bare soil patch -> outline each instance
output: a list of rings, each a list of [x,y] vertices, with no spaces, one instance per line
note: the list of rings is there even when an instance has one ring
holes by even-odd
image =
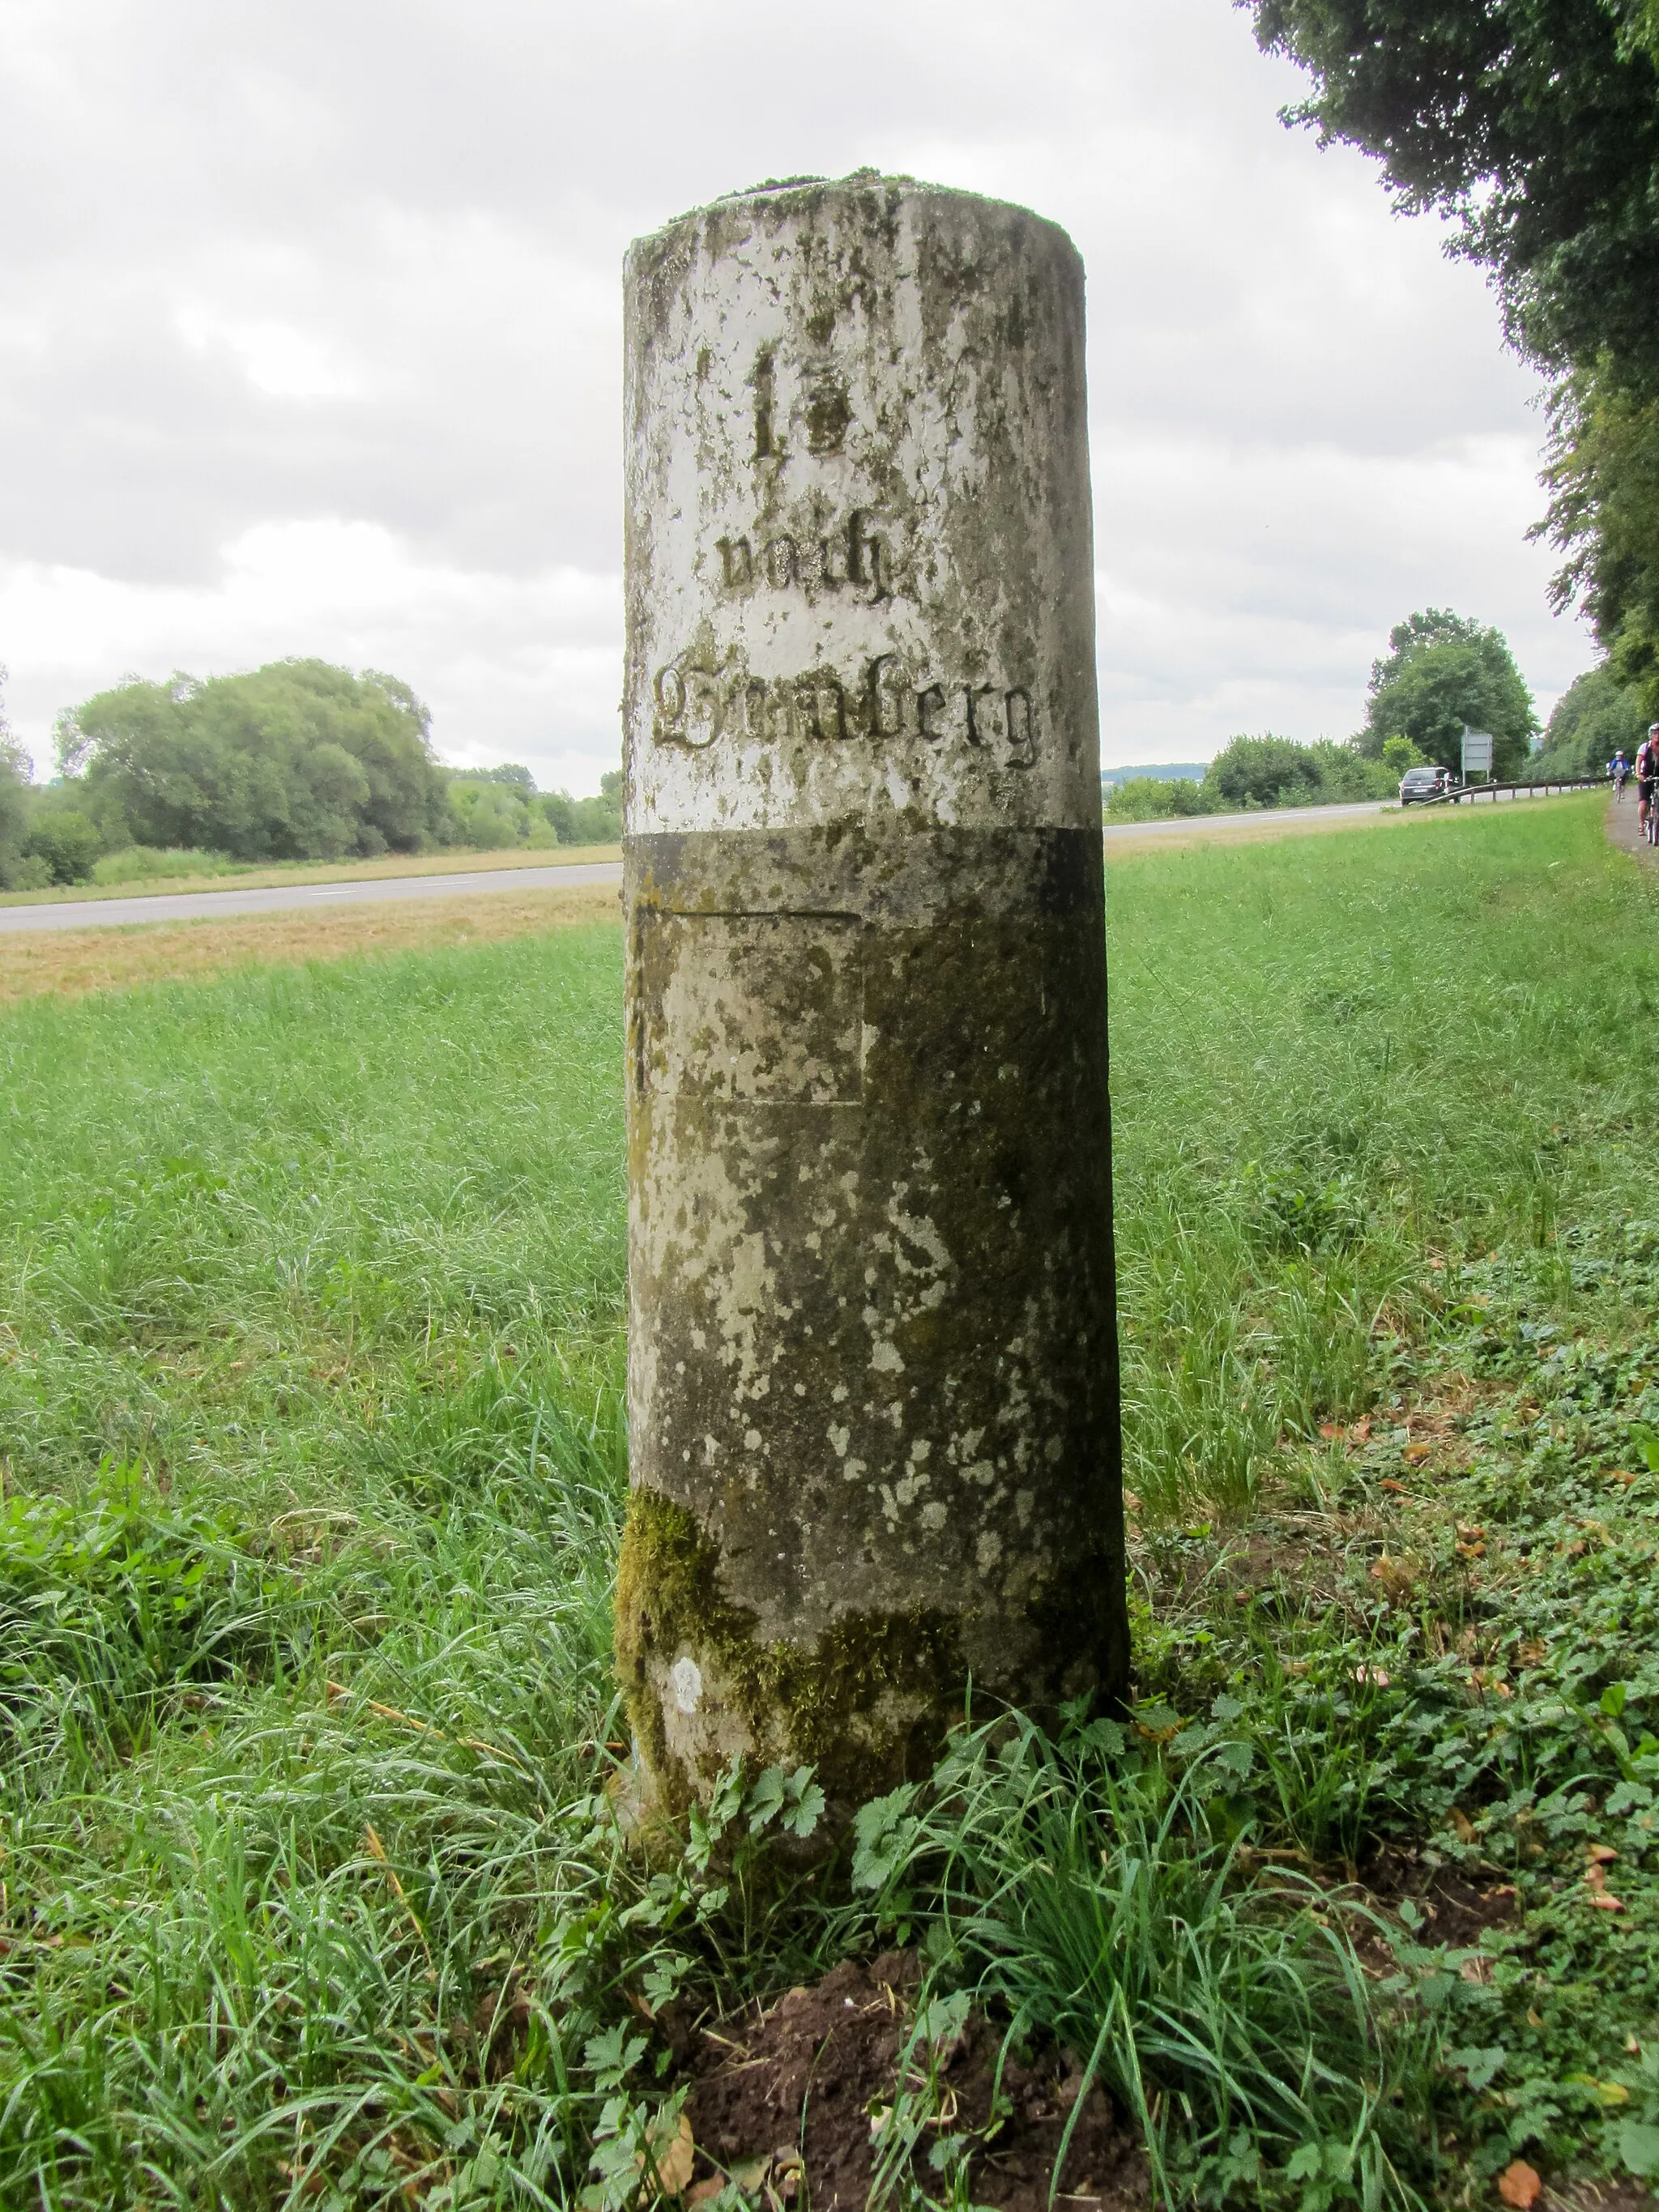
[[[700,2155],[690,2195],[728,2172],[758,2188],[763,2172],[774,2192],[788,2203],[804,2185],[813,2212],[863,2212],[874,2175],[878,2116],[893,2106],[920,1971],[914,1955],[896,1954],[837,1967],[814,1987],[793,1990],[768,2010],[724,2021],[699,2037],[690,2058],[696,2081],[687,2108]],[[941,2178],[928,2166],[928,2152],[942,2135],[977,2137],[969,2166],[972,2202],[1006,2212],[1047,2212],[1054,2161],[1082,2085],[1080,2063],[1053,2048],[1006,2061],[997,2084],[1002,2033],[976,2013],[942,2064],[938,2119],[923,2132],[914,2159],[917,2179],[937,2195]],[[1139,2212],[1149,2202],[1148,2169],[1139,2137],[1100,2087],[1091,2086],[1071,2135],[1057,2202],[1090,2212]]]
[[[1459,1948],[1474,1948],[1486,1929],[1508,1924],[1519,1911],[1516,1887],[1495,1871],[1485,1881],[1451,1865],[1437,1863],[1432,1852],[1426,1860],[1416,1851],[1388,1845],[1361,1866],[1360,1879],[1373,1904],[1386,1912],[1397,1911],[1400,1903],[1409,1900],[1424,1914],[1420,1941]]]

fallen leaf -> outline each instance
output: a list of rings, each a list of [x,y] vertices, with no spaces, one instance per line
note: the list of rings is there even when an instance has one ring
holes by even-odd
[[[1419,1466],[1430,1457],[1431,1447],[1425,1443],[1414,1443],[1405,1447],[1403,1455],[1407,1463],[1413,1466]]]
[[[1355,1668],[1355,1678],[1358,1682],[1380,1686],[1388,1686],[1392,1680],[1387,1670],[1380,1667],[1375,1667],[1361,1664]]]
[[[1525,2162],[1516,2160],[1507,2167],[1498,2179],[1498,2191],[1504,2203],[1524,2212],[1534,2204],[1541,2189],[1541,2179],[1536,2171]]]
[[[1459,1542],[1455,1548],[1458,1556],[1468,1559],[1477,1559],[1484,1556],[1486,1547],[1485,1542],[1478,1540],[1472,1542]]]
[[[1142,1501],[1134,1492],[1126,1490],[1123,1493],[1123,1501],[1126,1510],[1131,1513],[1138,1515],[1143,1510]]]
[[[1453,1806],[1449,1815],[1449,1822],[1461,1844],[1470,1844],[1475,1838],[1476,1832],[1474,1825],[1460,1808]]]
[[[1592,1893],[1585,1901],[1592,1906],[1609,1911],[1620,1912],[1625,1909],[1622,1899],[1603,1890]]]
[[[1600,1865],[1615,1862],[1620,1856],[1616,1849],[1605,1844],[1590,1843],[1586,1844],[1586,1857]]]
[[[1394,1479],[1382,1479],[1379,1486],[1383,1492],[1396,1495],[1405,1496],[1409,1494],[1405,1486]]]
[[[719,2194],[727,2185],[724,2176],[716,2175],[694,2185],[686,2195],[686,2203],[690,2208],[701,2205]]]
[[[1542,1640],[1534,1638],[1522,1643],[1518,1648],[1517,1657],[1523,1666],[1532,1668],[1540,1665],[1547,1656],[1547,1648]]]
[[[1371,1433],[1372,1424],[1370,1418],[1366,1417],[1358,1422],[1352,1425],[1349,1433],[1352,1439],[1362,1442],[1368,1440]]]
[[[1393,1558],[1385,1553],[1372,1565],[1370,1576],[1380,1583],[1389,1601],[1396,1605],[1409,1597],[1416,1585],[1419,1571],[1418,1562],[1407,1553]]]
[[[652,2143],[652,2157],[664,2191],[670,2196],[681,2196],[690,2183],[695,2163],[696,2148],[691,2122],[688,2115],[681,2113],[673,2133],[658,2136]]]
[[[1342,1425],[1335,1423],[1326,1423],[1320,1425],[1319,1433],[1322,1437],[1327,1440],[1342,1440],[1346,1433]]]
[[[1486,1533],[1482,1526],[1458,1522],[1456,1526],[1457,1535],[1461,1541],[1468,1543],[1478,1542],[1484,1540]]]

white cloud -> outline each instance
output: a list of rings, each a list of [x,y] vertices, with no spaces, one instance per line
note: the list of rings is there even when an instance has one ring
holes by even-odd
[[[175,320],[181,337],[198,355],[206,355],[216,345],[226,347],[240,363],[250,384],[258,392],[272,397],[302,400],[357,396],[362,387],[358,379],[337,363],[325,340],[283,322],[267,319],[226,322],[206,306],[193,303],[179,309]]]
[[[210,584],[143,584],[70,567],[21,563],[0,573],[0,636],[28,638],[46,696],[71,700],[83,695],[85,640],[98,639],[106,683],[131,670],[159,677],[178,670],[200,676],[283,657],[296,649],[357,667],[422,671],[418,687],[433,709],[439,750],[457,764],[483,765],[510,757],[530,765],[543,786],[592,783],[614,750],[621,635],[620,578],[567,568],[517,575],[463,568],[413,556],[401,538],[377,524],[329,522],[256,525],[226,547],[220,574]],[[44,772],[49,749],[40,726],[22,731]]]
[[[393,667],[434,703],[438,744],[452,758],[526,760],[541,779],[591,790],[616,755],[619,679],[620,257],[629,237],[703,199],[768,175],[878,164],[1021,199],[1066,224],[1087,262],[1106,757],[1199,757],[1241,726],[1340,734],[1357,725],[1369,663],[1411,606],[1448,603],[1502,625],[1546,702],[1593,657],[1583,635],[1547,610],[1547,555],[1528,544],[1541,425],[1478,275],[1443,259],[1434,225],[1395,219],[1368,164],[1277,122],[1297,78],[1259,56],[1228,0],[845,0],[832,21],[741,0],[611,0],[334,5],[0,0],[0,188],[8,212],[0,303],[0,428],[11,458],[0,526],[0,658],[11,663],[13,719],[41,753],[52,714],[125,671],[210,672],[299,653]]]

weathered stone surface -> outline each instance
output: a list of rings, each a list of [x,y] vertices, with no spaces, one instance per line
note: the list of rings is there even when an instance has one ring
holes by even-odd
[[[1120,1691],[1127,1674],[1106,1062],[1104,950],[1081,263],[1063,232],[1021,210],[902,181],[867,176],[738,195],[635,244],[627,263],[627,861],[632,1495],[617,1592],[617,1652],[645,1763],[671,1805],[697,1793],[731,1754],[814,1761],[840,1805],[926,1765],[969,1675],[982,1692],[1041,1710],[1077,1692]]]

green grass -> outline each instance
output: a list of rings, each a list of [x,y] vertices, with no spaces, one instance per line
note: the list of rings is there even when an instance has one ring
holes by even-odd
[[[1636,950],[1655,910],[1646,883],[1601,841],[1600,798],[1480,822],[1455,819],[1244,853],[1193,850],[1115,865],[1109,872],[1117,1196],[1132,1481],[1158,1509],[1178,1513],[1189,1496],[1234,1508],[1248,1504],[1281,1435],[1301,1436],[1365,1404],[1426,1325],[1432,1256],[1538,1242],[1563,1214],[1604,1209],[1642,1195],[1639,1161],[1626,1143],[1654,1079],[1650,1014],[1659,995]]]
[[[652,1872],[618,1854],[600,1793],[616,1759],[607,1600],[622,1479],[620,941],[615,928],[18,1008],[0,1027],[0,2203],[33,2206],[628,2203],[674,2093],[640,2002],[731,2002],[899,1929],[924,1946],[941,2002],[974,1989],[1020,2033],[1058,2033],[1144,2116],[1172,2186],[1301,2205],[1462,2197],[1517,2152],[1568,2170],[1659,2163],[1659,2072],[1644,2072],[1659,1978],[1659,1883],[1643,1826],[1659,1785],[1659,1647],[1649,1594],[1659,1490],[1642,1452],[1659,1419],[1659,1215],[1645,1162],[1656,1056],[1649,881],[1601,842],[1599,799],[1260,847],[1139,855],[1109,870],[1116,1169],[1141,1704],[1127,1732],[964,1736],[931,1790],[873,1813],[857,1889],[779,1871],[749,1835],[741,1787],[682,1866]],[[1449,1952],[1416,1906],[1343,1890],[1382,1843],[1422,1876],[1516,1885],[1515,1919]],[[1620,1914],[1587,1905],[1585,1843],[1616,1849]]]

